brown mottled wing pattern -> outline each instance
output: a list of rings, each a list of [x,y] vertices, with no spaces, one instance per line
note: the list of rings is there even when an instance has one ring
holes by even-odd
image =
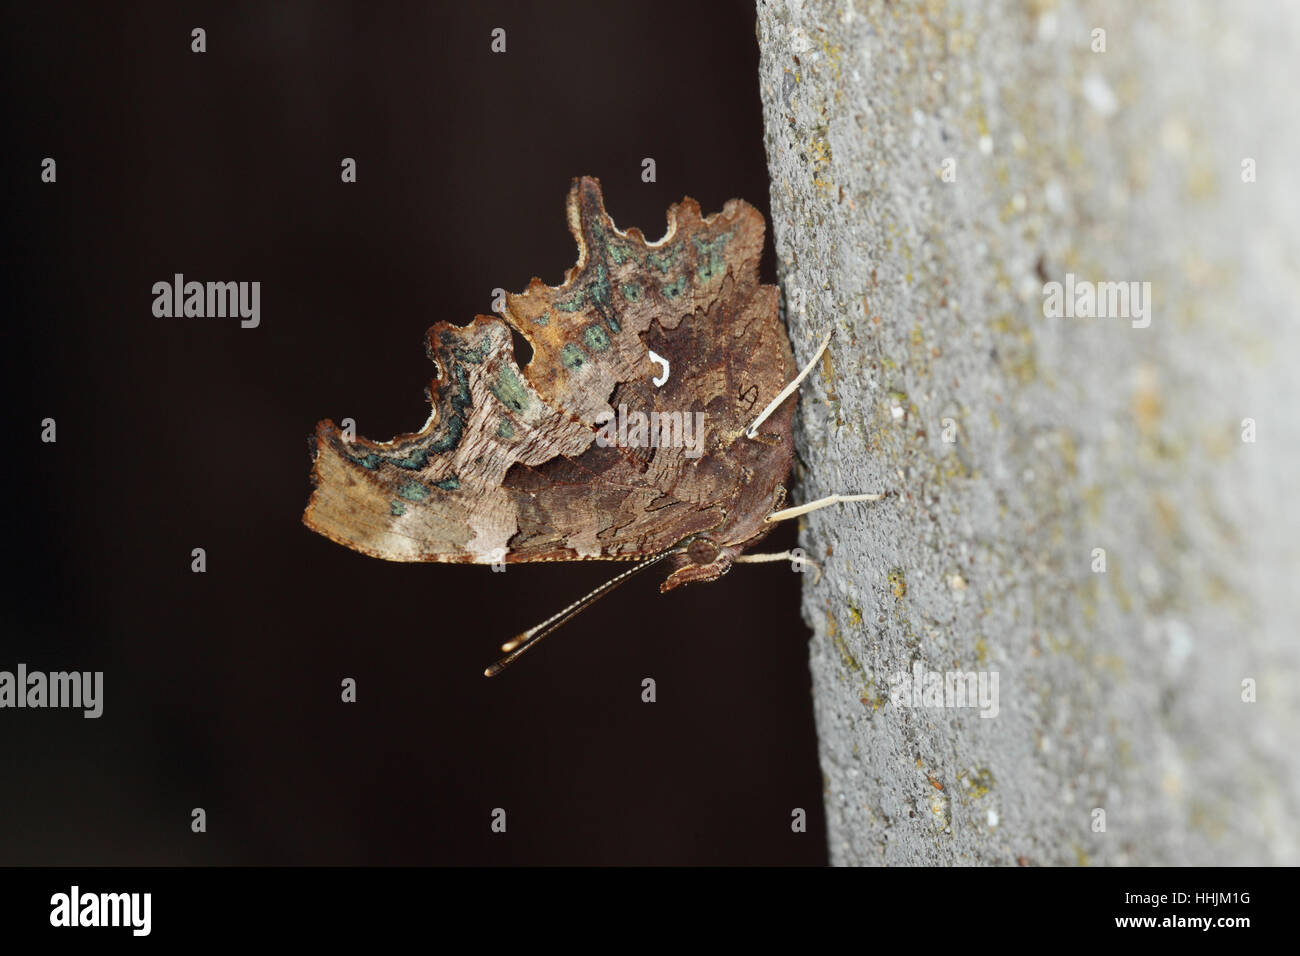
[[[777,311],[777,289],[757,281],[764,226],[761,214],[743,202],[731,200],[719,214],[703,219],[693,199],[670,208],[665,238],[649,244],[638,230],[619,231],[605,212],[597,180],[576,180],[568,201],[568,220],[579,247],[579,259],[558,288],[533,279],[525,293],[507,296],[504,318],[530,342],[535,356],[521,371],[515,363],[509,330],[500,319],[480,315],[466,328],[440,323],[428,331],[428,351],[438,370],[431,389],[434,410],[423,430],[382,443],[345,438],[329,420],[317,426],[313,494],[303,521],[332,540],[376,557],[407,561],[477,562],[639,558],[660,552],[699,532],[720,546],[739,546],[756,538],[790,467],[792,399],[767,421],[757,441],[744,438],[745,426],[794,374],[793,358]],[[665,418],[674,441],[653,448],[632,439],[609,445],[607,419],[620,420],[620,412]],[[702,436],[683,431],[686,423],[702,422]],[[667,381],[651,354],[668,361]]]

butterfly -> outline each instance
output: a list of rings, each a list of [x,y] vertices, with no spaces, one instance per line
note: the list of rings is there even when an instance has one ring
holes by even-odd
[[[735,199],[707,218],[690,197],[669,208],[667,234],[652,243],[637,229],[619,230],[607,213],[598,179],[576,178],[568,195],[567,220],[578,247],[578,260],[555,288],[534,277],[524,292],[505,296],[499,317],[479,315],[465,327],[439,321],[426,333],[426,350],[436,369],[428,394],[433,409],[422,429],[382,443],[351,435],[329,420],[319,422],[312,443],[314,488],[302,520],[308,527],[333,541],[373,557],[396,561],[492,564],[589,560],[636,561],[636,565],[503,646],[507,655],[485,672],[491,676],[634,573],[662,563],[670,570],[660,590],[719,579],[737,561],[790,560],[791,554],[746,555],[778,521],[837,500],[875,500],[879,495],[837,496],[797,508],[782,509],[793,460],[793,392],[817,358],[798,374],[779,308],[778,288],[760,282],[758,270],[766,223],[755,207]],[[527,340],[534,354],[521,369],[514,355],[511,328]]]

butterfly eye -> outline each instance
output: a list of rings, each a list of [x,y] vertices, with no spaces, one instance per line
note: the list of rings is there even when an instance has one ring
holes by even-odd
[[[700,565],[707,565],[713,563],[721,552],[718,546],[706,538],[698,538],[691,542],[687,549],[687,554],[693,563]]]

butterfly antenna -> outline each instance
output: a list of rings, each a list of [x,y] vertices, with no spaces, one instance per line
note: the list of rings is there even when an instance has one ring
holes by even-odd
[[[498,674],[547,636],[631,577],[670,556],[684,552],[686,542],[682,542],[641,562],[635,566],[617,575],[546,620],[523,632],[504,644],[501,649],[506,655],[484,671],[484,676],[491,677]]]

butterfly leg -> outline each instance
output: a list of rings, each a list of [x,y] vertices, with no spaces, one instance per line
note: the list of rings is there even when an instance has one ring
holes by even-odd
[[[804,368],[764,409],[745,432],[747,438],[754,439],[758,436],[758,428],[799,386],[805,378],[809,375],[828,346],[833,330],[826,333],[813,358]]]
[[[827,348],[834,330],[832,327],[823,338],[813,358],[799,373],[765,408],[744,433],[749,439],[757,438],[757,429],[798,387],[811,372]],[[878,501],[884,494],[866,494],[844,495],[836,494],[795,507],[780,509],[780,501],[774,501],[773,510],[764,520],[771,523],[795,517],[838,503],[858,501]],[[780,559],[784,556],[778,555],[773,560]],[[785,494],[783,487],[779,493]],[[758,559],[764,556],[751,556]]]
[[[765,522],[772,523],[796,517],[839,503],[862,501],[877,501],[886,496],[880,493],[875,494],[859,494],[845,495],[835,494],[801,505],[785,509],[773,511],[764,518]]]
[[[806,556],[800,548],[776,553],[742,554],[733,559],[735,563],[765,563],[781,561],[790,561],[795,571],[801,571],[806,567],[812,567],[816,573],[814,584],[819,583],[821,576],[821,569],[819,564]]]

